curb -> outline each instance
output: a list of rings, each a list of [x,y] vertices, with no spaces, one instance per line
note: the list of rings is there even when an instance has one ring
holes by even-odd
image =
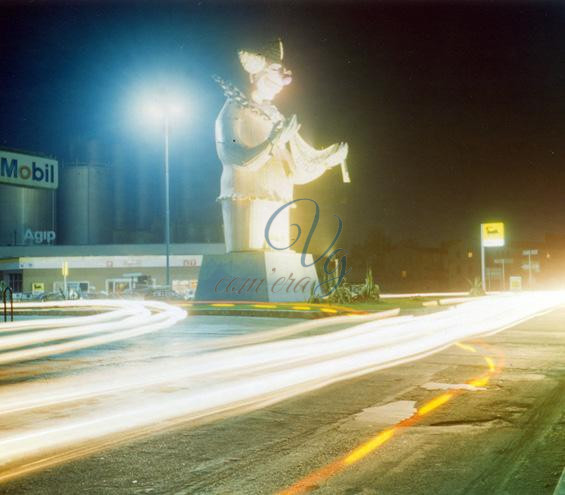
[[[565,467],[562,472],[561,476],[558,482],[557,483],[555,490],[552,495],[565,495]]]

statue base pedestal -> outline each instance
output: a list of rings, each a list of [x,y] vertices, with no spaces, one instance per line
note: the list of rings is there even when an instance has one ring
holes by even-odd
[[[319,283],[314,264],[305,268],[301,263],[301,254],[293,252],[259,251],[233,252],[222,255],[204,255],[200,271],[195,300],[204,301],[242,301],[299,302],[307,301],[310,297],[312,288]],[[306,263],[311,264],[314,260],[309,253],[306,257]]]

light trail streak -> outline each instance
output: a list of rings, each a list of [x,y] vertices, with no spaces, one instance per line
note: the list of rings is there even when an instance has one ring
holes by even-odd
[[[0,464],[4,470],[0,482],[27,471],[33,466],[46,466],[41,460],[65,450],[65,459],[79,455],[83,444],[96,441],[176,419],[192,420],[261,407],[342,380],[420,358],[445,348],[459,341],[497,332],[565,303],[565,292],[492,296],[457,306],[445,311],[416,317],[394,317],[382,320],[353,316],[329,318],[350,326],[333,332],[297,338],[301,333],[323,324],[318,320],[268,332],[268,338],[283,338],[275,341],[261,342],[263,335],[235,337],[226,343],[206,343],[209,353],[165,360],[162,364],[140,363],[128,370],[115,369],[48,382],[10,386],[0,390],[0,411],[5,425],[13,417],[14,428],[6,428],[0,439]],[[49,405],[54,408],[85,397],[97,399],[84,408],[74,407],[75,413],[67,417],[36,409],[27,416],[25,410]],[[487,383],[484,375],[468,384]],[[158,388],[165,383],[173,388],[165,393]],[[427,413],[425,404],[419,408],[419,417]],[[379,446],[388,434],[370,444]],[[121,394],[118,399],[110,394],[117,392]],[[106,338],[101,335],[84,340]],[[130,336],[139,329],[130,329]],[[492,372],[489,365],[488,378]]]
[[[449,297],[463,297],[468,296],[468,292],[434,292],[432,293],[415,293],[381,294],[379,298],[386,299],[411,298],[426,298]]]
[[[365,458],[388,442],[397,434],[402,432],[405,428],[413,425],[424,416],[441,407],[457,396],[463,393],[463,389],[457,389],[440,395],[426,402],[411,416],[380,432],[337,460],[315,471],[284,490],[280,491],[277,495],[299,495],[310,491],[324,482]],[[489,356],[482,356],[488,366],[488,373],[481,377],[470,380],[467,384],[478,386],[483,386],[487,384],[491,375],[501,370],[494,365],[493,359]],[[476,353],[476,346],[457,342],[456,346],[466,351]]]
[[[159,366],[145,365],[142,375],[137,368],[131,373],[123,372],[107,374],[94,373],[87,377],[75,377],[45,384],[20,384],[15,387],[16,393],[11,393],[10,387],[5,387],[0,396],[0,415],[82,399],[91,398],[121,391],[165,384],[181,380],[195,379],[213,373],[225,373],[234,369],[226,359],[233,354],[222,354],[226,366],[213,368],[208,355],[192,359],[190,366],[182,362],[170,362]],[[248,335],[227,338],[194,346],[194,350],[202,352],[254,344],[283,338],[327,327],[339,325],[381,320],[399,314],[397,309],[370,315],[340,316],[329,319],[307,321],[279,329]],[[393,319],[395,325],[411,319],[411,317]],[[270,361],[268,354],[258,367]],[[234,370],[241,366],[241,360],[238,360]]]
[[[495,368],[495,364],[492,358],[488,356],[485,356],[484,358],[488,366],[490,372],[494,372],[496,367]]]
[[[423,416],[443,405],[454,397],[454,392],[447,392],[437,397],[420,408],[418,409],[417,413],[419,416]]]
[[[390,440],[395,433],[395,428],[390,428],[381,432],[370,440],[354,450],[344,458],[342,462],[346,467],[359,461]]]
[[[448,298],[459,297],[463,299],[469,299],[469,292],[429,292],[427,293],[414,293],[382,294],[379,296],[383,299],[413,298],[434,298],[443,297]],[[487,291],[487,295],[493,295],[504,294],[499,291]]]
[[[470,352],[477,352],[475,348],[473,346],[458,342],[458,343],[454,344],[458,347],[464,350],[466,350]]]
[[[53,318],[26,320],[0,323],[0,331],[29,330],[45,328],[57,328],[95,323],[116,319],[126,316],[140,309],[143,304],[139,301],[117,300],[72,300],[45,302],[14,302],[14,311],[18,313],[24,310],[37,310],[42,311],[48,309],[63,310],[80,308],[99,312],[98,314],[83,316],[66,316],[63,318]]]
[[[70,325],[66,318],[56,318],[45,320],[34,320],[0,324],[0,331],[17,329],[26,331],[20,334],[0,336],[0,365],[37,359],[55,354],[61,354],[143,335],[172,325],[186,317],[186,312],[179,308],[155,301],[140,302],[107,300],[85,301],[64,301],[53,303],[26,303],[15,307],[22,308],[60,308],[79,307],[118,308],[118,310],[98,315],[70,318]],[[49,342],[79,338],[79,339],[40,347],[26,348],[8,352],[5,351]],[[52,330],[30,331],[35,329],[48,327],[65,327]],[[86,336],[103,332],[103,335],[87,337]]]
[[[96,333],[115,331],[120,328],[127,328],[137,325],[142,325],[150,317],[151,313],[149,309],[143,308],[131,308],[118,316],[116,311],[108,314],[113,317],[109,322],[103,323],[97,323],[89,325],[77,322],[72,326],[68,326],[62,329],[46,330],[30,332],[30,328],[26,328],[27,332],[14,335],[10,335],[0,336],[0,351],[6,350],[54,341],[74,338]],[[60,321],[65,319],[56,319]],[[56,323],[51,325],[55,327]]]

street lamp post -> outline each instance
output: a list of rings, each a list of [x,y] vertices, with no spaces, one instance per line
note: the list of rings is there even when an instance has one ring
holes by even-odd
[[[169,148],[171,124],[176,118],[181,116],[183,112],[183,108],[179,102],[174,102],[167,98],[157,97],[157,98],[146,100],[144,107],[145,114],[151,122],[159,121],[164,133],[164,171],[165,195],[164,199],[165,213],[164,239],[165,247],[165,284],[167,288],[171,288],[170,263],[170,245],[171,241],[170,226],[170,180],[169,157]]]
[[[166,255],[166,285],[169,289],[171,285],[170,276],[170,189],[169,166],[169,130],[170,126],[168,113],[166,114],[164,120],[165,147],[164,152],[164,164],[165,186],[165,241],[166,249],[165,247]]]

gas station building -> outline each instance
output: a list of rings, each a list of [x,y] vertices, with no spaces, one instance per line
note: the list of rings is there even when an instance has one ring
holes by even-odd
[[[116,245],[84,245],[74,246],[52,245],[0,246],[0,280],[11,286],[15,293],[43,293],[56,292],[63,288],[64,282],[62,270],[64,263],[68,266],[67,286],[79,293],[103,293],[114,294],[141,287],[165,286],[165,267],[166,261],[163,244],[134,244]],[[181,294],[195,291],[203,254],[223,254],[225,250],[224,244],[216,243],[172,244],[170,252],[170,264],[172,288]]]

